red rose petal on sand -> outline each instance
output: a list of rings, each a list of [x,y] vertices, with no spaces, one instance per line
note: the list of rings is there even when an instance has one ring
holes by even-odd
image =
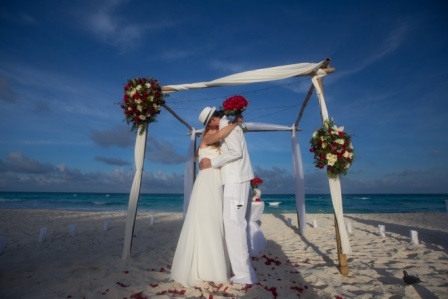
[[[275,287],[270,287],[272,288],[265,287],[266,290],[271,292],[275,299],[276,297],[277,299],[278,294]]]
[[[250,284],[247,284],[241,289],[245,292],[246,292],[254,285]]]
[[[138,292],[140,293],[135,293],[130,296],[130,298],[135,299],[147,299],[149,298],[141,294],[144,292]]]

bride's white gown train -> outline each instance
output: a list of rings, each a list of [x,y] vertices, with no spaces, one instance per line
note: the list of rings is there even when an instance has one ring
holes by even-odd
[[[219,169],[210,168],[199,171],[193,187],[189,204],[171,268],[171,279],[182,284],[184,287],[193,287],[199,285],[202,281],[224,282],[228,282],[229,268],[229,262],[225,244],[222,214],[223,187],[221,180],[221,173]],[[211,159],[219,155],[219,149],[212,147],[207,147],[199,150],[199,160],[206,157]]]

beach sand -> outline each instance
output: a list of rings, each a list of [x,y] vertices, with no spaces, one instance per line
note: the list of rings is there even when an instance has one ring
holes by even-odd
[[[347,254],[349,273],[346,277],[339,273],[333,214],[307,214],[308,225],[305,236],[298,235],[296,214],[262,214],[260,227],[268,241],[267,248],[253,261],[260,283],[250,286],[225,284],[219,285],[204,283],[199,287],[189,289],[169,280],[170,269],[182,223],[182,215],[178,213],[139,213],[136,220],[131,259],[126,261],[121,260],[126,214],[122,212],[78,212],[43,210],[0,210],[0,298],[121,298],[266,298],[448,298],[448,216],[444,213],[373,214],[345,214],[346,223],[351,222],[353,233],[350,237],[353,254]],[[402,280],[403,270],[420,278],[420,283],[407,286]],[[418,232],[419,245],[410,244],[410,229]],[[41,227],[47,227],[47,237],[42,242],[38,242]],[[76,224],[76,235],[69,235],[69,224]],[[380,237],[378,225],[385,225],[385,237]],[[104,220],[109,220],[109,230],[104,230]],[[292,218],[292,226],[288,226],[288,218]],[[317,227],[313,228],[313,220],[317,221]],[[155,222],[151,226],[151,216]]]

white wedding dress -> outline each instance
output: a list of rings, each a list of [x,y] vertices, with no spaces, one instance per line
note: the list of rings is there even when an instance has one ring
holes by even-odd
[[[224,282],[228,281],[230,265],[225,244],[222,214],[223,187],[221,180],[221,173],[219,169],[208,168],[200,171],[199,172],[194,184],[188,208],[176,250],[171,270],[171,279],[182,284],[185,287],[192,287],[197,286],[204,281],[212,281],[216,283]],[[199,161],[205,157],[212,159],[220,154],[218,149],[210,146],[205,148],[199,149]]]

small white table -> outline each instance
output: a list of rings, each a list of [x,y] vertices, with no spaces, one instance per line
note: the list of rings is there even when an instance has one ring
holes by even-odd
[[[267,244],[267,241],[265,237],[258,224],[258,220],[259,221],[263,213],[265,205],[263,201],[257,202],[253,201],[251,207],[251,214],[249,223],[248,228],[249,232],[248,237],[249,252],[250,256],[256,256],[262,252],[265,248]]]

